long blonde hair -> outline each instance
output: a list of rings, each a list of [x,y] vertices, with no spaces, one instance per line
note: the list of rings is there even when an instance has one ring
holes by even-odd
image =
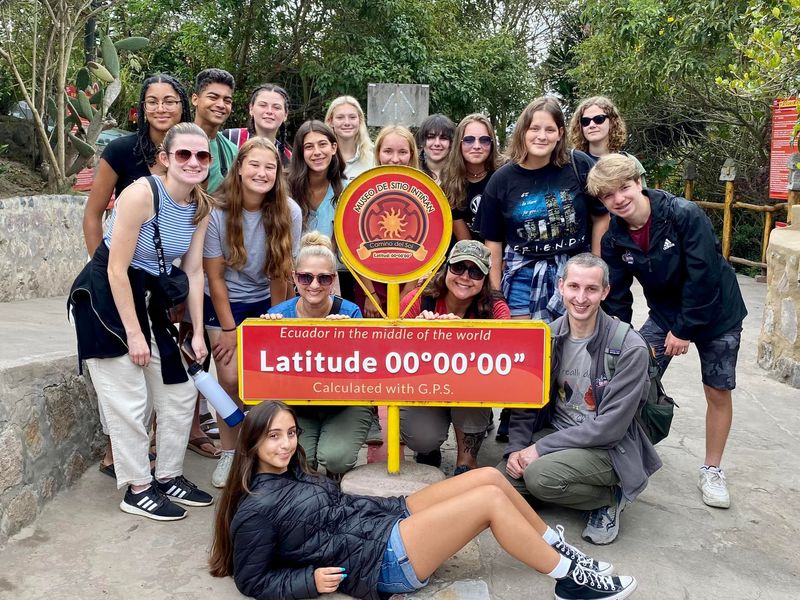
[[[175,125],[168,130],[164,138],[161,151],[169,155],[173,149],[176,137],[180,135],[193,135],[204,138],[210,151],[208,136],[199,126],[191,122],[182,122]],[[209,213],[213,204],[213,200],[209,194],[203,188],[201,184],[196,184],[192,189],[189,196],[189,201],[197,205],[193,223],[196,224],[205,218]]]
[[[291,215],[283,175],[280,155],[274,144],[266,138],[256,136],[248,140],[241,148],[218,193],[220,201],[219,207],[227,213],[226,226],[226,241],[230,251],[226,264],[237,271],[243,268],[247,261],[247,252],[244,244],[243,227],[244,194],[240,175],[242,166],[251,152],[258,149],[268,151],[275,156],[277,167],[274,185],[263,197],[261,203],[262,220],[267,240],[265,273],[272,278],[288,279],[291,275],[292,265],[292,246]]]
[[[359,118],[359,127],[357,139],[357,146],[359,155],[363,158],[372,154],[373,148],[373,144],[370,138],[366,122],[365,115],[359,102],[355,97],[346,95],[335,98],[330,104],[326,113],[324,121],[329,127],[333,128],[333,114],[338,107],[347,104],[355,108]]]

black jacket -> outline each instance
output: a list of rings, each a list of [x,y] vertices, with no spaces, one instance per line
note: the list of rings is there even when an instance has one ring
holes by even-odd
[[[602,256],[610,268],[610,292],[604,303],[605,312],[626,322],[631,322],[633,298],[630,289],[634,277],[641,283],[651,316],[659,327],[681,339],[693,341],[710,341],[740,325],[747,313],[734,271],[721,254],[720,245],[709,219],[700,207],[687,200],[657,189],[645,189],[645,193],[650,200],[652,217],[649,248],[646,254],[631,240],[626,223],[620,217],[612,216],[610,226],[602,241]]]
[[[318,596],[314,580],[314,569],[322,567],[345,567],[347,576],[337,590],[351,596],[370,600],[379,598],[376,589],[383,557],[392,527],[404,514],[406,507],[404,497],[386,498],[342,494],[336,485],[324,478],[290,470],[281,475],[261,474],[254,477],[251,486],[252,493],[242,500],[231,524],[231,534],[234,546],[234,581],[243,594],[263,600],[314,598]]]

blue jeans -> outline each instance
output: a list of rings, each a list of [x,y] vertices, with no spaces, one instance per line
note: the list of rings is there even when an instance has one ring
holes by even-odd
[[[408,558],[399,530],[399,524],[402,519],[410,515],[406,514],[393,525],[383,559],[379,580],[377,586],[377,591],[381,593],[393,594],[410,593],[422,588],[428,584],[429,579],[420,582]]]

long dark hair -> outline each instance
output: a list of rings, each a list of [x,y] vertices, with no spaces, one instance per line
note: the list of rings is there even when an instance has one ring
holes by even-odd
[[[231,537],[230,525],[243,497],[251,493],[250,485],[258,467],[258,447],[267,434],[276,415],[284,411],[290,413],[297,425],[297,417],[295,411],[281,401],[265,401],[251,409],[243,423],[238,439],[235,453],[227,481],[217,505],[214,533],[209,560],[210,574],[217,577],[224,577],[233,574],[233,541]],[[306,473],[310,473],[303,448],[299,444],[288,465],[289,471],[301,470]]]
[[[488,275],[484,279],[483,285],[479,293],[473,297],[471,303],[466,312],[467,318],[488,319],[493,319],[493,302],[491,286]],[[445,297],[448,292],[446,284],[446,277],[448,269],[449,261],[446,261],[423,292],[422,295],[432,297],[436,299]]]
[[[148,90],[151,85],[159,83],[165,83],[171,86],[180,99],[181,103],[181,123],[192,121],[189,108],[190,104],[186,91],[179,81],[169,74],[158,74],[148,78],[142,83],[137,111],[137,139],[135,150],[144,160],[148,166],[154,165],[160,148],[155,145],[150,136],[150,125],[145,116],[144,101]]]
[[[272,188],[262,197],[261,208],[263,226],[267,236],[265,273],[271,278],[287,280],[291,277],[292,263],[292,248],[291,215],[284,181],[281,157],[275,145],[268,139],[256,136],[248,140],[239,150],[233,166],[226,177],[217,195],[220,200],[221,208],[227,212],[226,229],[226,241],[230,250],[230,256],[227,263],[233,269],[240,270],[245,266],[248,257],[244,242],[243,226],[244,194],[240,175],[242,166],[250,153],[254,150],[264,150],[274,154],[277,164],[276,177]]]
[[[334,194],[333,203],[335,205],[343,189],[342,180],[344,176],[345,164],[340,152],[336,137],[332,129],[320,120],[308,120],[302,124],[295,134],[292,157],[289,169],[288,179],[290,196],[300,205],[302,212],[304,229],[307,224],[309,212],[309,169],[304,157],[303,149],[305,138],[311,132],[321,133],[328,139],[331,144],[337,144],[337,148],[327,170],[326,176],[333,189]]]

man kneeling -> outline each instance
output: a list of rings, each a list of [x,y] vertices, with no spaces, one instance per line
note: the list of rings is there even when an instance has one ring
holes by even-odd
[[[599,308],[609,291],[609,270],[602,258],[586,253],[570,258],[558,285],[568,313],[552,323],[551,401],[540,410],[516,410],[512,412],[505,462],[498,465],[519,491],[546,502],[591,512],[582,537],[595,544],[610,544],[618,536],[620,512],[647,486],[648,477],[662,465],[652,445],[634,416],[649,391],[649,350],[643,339],[632,330],[626,335],[612,380],[606,379],[604,366],[605,354],[618,323]]]

